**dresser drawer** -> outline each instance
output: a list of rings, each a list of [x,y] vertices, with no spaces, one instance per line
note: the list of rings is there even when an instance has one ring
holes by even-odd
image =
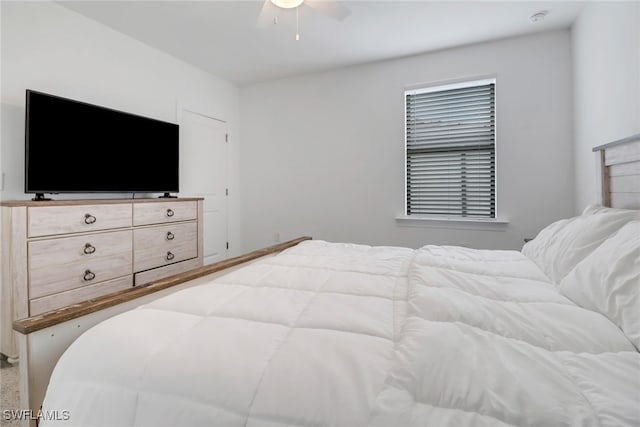
[[[189,201],[187,202],[168,202],[146,203],[138,203],[134,205],[133,222],[135,226],[192,220],[197,218],[197,201]]]
[[[80,288],[30,300],[30,314],[33,316],[85,301],[129,288],[133,286],[133,275],[123,277]]]
[[[91,260],[102,257],[107,257],[132,251],[132,230],[124,230],[123,231],[100,233],[28,242],[28,253],[29,265],[32,270],[58,265]]]
[[[153,281],[165,278],[192,270],[202,266],[202,260],[198,258],[194,258],[192,259],[149,270],[134,274],[134,285],[137,286],[149,283]]]
[[[57,264],[41,268],[29,268],[29,298],[31,299],[69,290],[132,274],[132,252],[128,251],[114,256],[94,258],[66,264]]]
[[[197,257],[198,253],[198,231],[196,222],[190,222],[186,223],[174,224],[153,227],[148,227],[134,230],[134,272],[138,272],[170,264]]]
[[[120,204],[104,204],[73,206],[52,206],[28,207],[28,236],[32,237],[53,235],[84,232],[117,228],[132,227],[132,204],[124,203]]]

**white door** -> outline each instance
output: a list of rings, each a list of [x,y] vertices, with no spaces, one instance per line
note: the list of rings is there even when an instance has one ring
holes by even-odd
[[[204,251],[203,257],[205,265],[227,259],[227,166],[226,123],[208,116],[183,109],[180,127],[180,196],[184,197],[191,196],[204,197],[203,229]]]

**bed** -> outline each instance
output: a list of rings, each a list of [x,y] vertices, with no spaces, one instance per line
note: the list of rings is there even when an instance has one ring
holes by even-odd
[[[79,336],[57,362],[45,394],[40,425],[115,426],[461,426],[635,426],[640,423],[640,210],[589,205],[581,215],[551,223],[519,251],[484,250],[428,245],[416,249],[306,240],[275,255],[129,310],[103,321]]]

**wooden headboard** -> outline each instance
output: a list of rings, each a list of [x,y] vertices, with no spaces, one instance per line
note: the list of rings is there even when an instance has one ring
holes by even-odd
[[[600,185],[600,202],[601,206],[628,209],[640,209],[640,133],[629,137],[596,147],[592,150],[597,154],[597,166],[599,170],[598,177]]]

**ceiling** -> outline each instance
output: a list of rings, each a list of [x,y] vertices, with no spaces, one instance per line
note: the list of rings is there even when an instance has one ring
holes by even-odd
[[[341,1],[351,12],[343,21],[337,20],[306,4],[299,9],[300,40],[296,42],[296,15],[294,10],[283,10],[279,13],[278,24],[256,25],[264,2],[260,0],[212,1],[76,1],[57,2],[68,8],[236,84],[241,85],[363,63],[388,59],[501,38],[570,27],[584,4],[578,1],[364,1]],[[548,16],[542,22],[532,23],[528,17],[541,10],[549,10]]]

